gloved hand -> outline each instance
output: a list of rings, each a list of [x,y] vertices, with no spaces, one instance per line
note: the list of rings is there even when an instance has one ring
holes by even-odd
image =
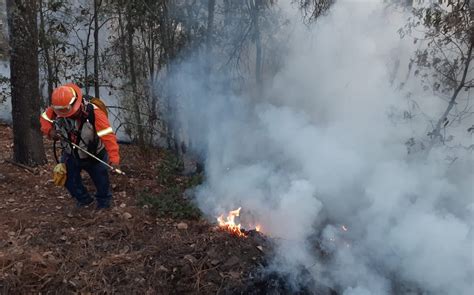
[[[67,169],[65,164],[63,163],[59,163],[54,167],[53,174],[53,181],[56,186],[64,186],[66,182],[67,178]]]
[[[58,131],[57,131],[53,128],[51,128],[48,134],[49,138],[53,140],[58,140],[60,139],[60,135],[59,135]]]

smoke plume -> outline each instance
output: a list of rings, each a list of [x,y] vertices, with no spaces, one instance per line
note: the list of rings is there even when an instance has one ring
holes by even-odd
[[[410,138],[422,138],[426,135],[427,121],[422,115],[406,122],[397,115],[407,108],[406,91],[410,91],[428,113],[435,117],[442,113],[445,102],[418,89],[417,83],[408,83],[412,89],[397,90],[397,81],[406,76],[408,58],[414,51],[410,41],[400,39],[396,31],[406,22],[404,13],[379,1],[337,1],[329,14],[310,27],[301,24],[301,17],[290,4],[278,4],[290,22],[286,44],[290,44],[282,68],[263,91],[265,97],[237,96],[207,91],[203,80],[193,74],[199,63],[192,60],[179,67],[172,79],[179,98],[178,124],[187,137],[191,148],[205,158],[206,182],[197,189],[197,200],[201,209],[211,218],[242,206],[242,222],[251,226],[256,222],[262,225],[262,232],[278,240],[277,253],[271,266],[297,283],[300,278],[298,269],[304,268],[316,282],[329,286],[344,294],[403,294],[407,293],[452,294],[472,294],[473,288],[473,164],[472,152],[461,150],[434,149],[427,155],[423,151],[407,153],[406,141]],[[318,254],[322,250],[328,255],[323,259]]]

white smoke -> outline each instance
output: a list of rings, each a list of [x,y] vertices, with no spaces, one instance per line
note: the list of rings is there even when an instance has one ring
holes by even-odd
[[[243,214],[252,217],[260,223],[264,232],[279,241],[273,268],[298,280],[298,266],[304,266],[316,280],[345,294],[399,294],[419,291],[434,294],[471,294],[473,290],[473,165],[472,153],[465,151],[433,150],[426,158],[422,153],[408,155],[405,143],[409,137],[425,137],[427,123],[424,117],[414,118],[409,124],[395,120],[393,114],[407,107],[405,93],[395,90],[391,83],[393,67],[397,60],[403,65],[413,48],[398,36],[397,31],[406,22],[403,13],[387,7],[380,1],[337,1],[329,15],[310,28],[300,24],[300,17],[294,18],[291,39],[284,42],[292,44],[283,68],[265,90],[266,96],[256,103],[249,98],[207,93],[199,78],[192,75],[193,61],[182,67],[173,81],[181,94],[179,124],[188,134],[191,146],[205,156],[207,178],[196,194],[202,211],[213,217],[242,206]],[[409,89],[435,118],[446,106],[442,100],[414,89]],[[329,256],[321,261],[315,248],[315,236]],[[284,5],[289,17],[293,20],[294,10],[290,5]],[[455,151],[457,160],[445,160]],[[344,224],[348,231],[339,229]]]

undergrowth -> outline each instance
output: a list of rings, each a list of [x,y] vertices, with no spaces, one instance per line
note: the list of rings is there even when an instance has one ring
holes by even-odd
[[[148,207],[151,213],[159,217],[170,217],[176,219],[199,219],[201,216],[201,211],[189,200],[183,196],[185,190],[199,185],[203,182],[203,176],[201,172],[190,176],[185,176],[179,175],[183,168],[183,162],[177,156],[172,153],[167,151],[163,159],[157,167],[157,181],[160,186],[165,188],[161,193],[153,193],[147,190],[143,190],[138,197],[138,205],[142,207]]]

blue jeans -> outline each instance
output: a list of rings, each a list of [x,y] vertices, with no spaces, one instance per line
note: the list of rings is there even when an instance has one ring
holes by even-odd
[[[110,207],[112,196],[110,189],[109,174],[109,168],[105,165],[93,159],[80,160],[71,155],[63,155],[62,159],[67,168],[67,180],[65,186],[73,198],[76,199],[78,206],[87,205],[93,201],[87,190],[83,184],[81,176],[81,171],[84,170],[89,174],[96,188],[96,192],[95,197],[97,201],[97,208],[106,208]],[[108,161],[108,154],[103,150],[103,156],[99,158],[107,163]]]

